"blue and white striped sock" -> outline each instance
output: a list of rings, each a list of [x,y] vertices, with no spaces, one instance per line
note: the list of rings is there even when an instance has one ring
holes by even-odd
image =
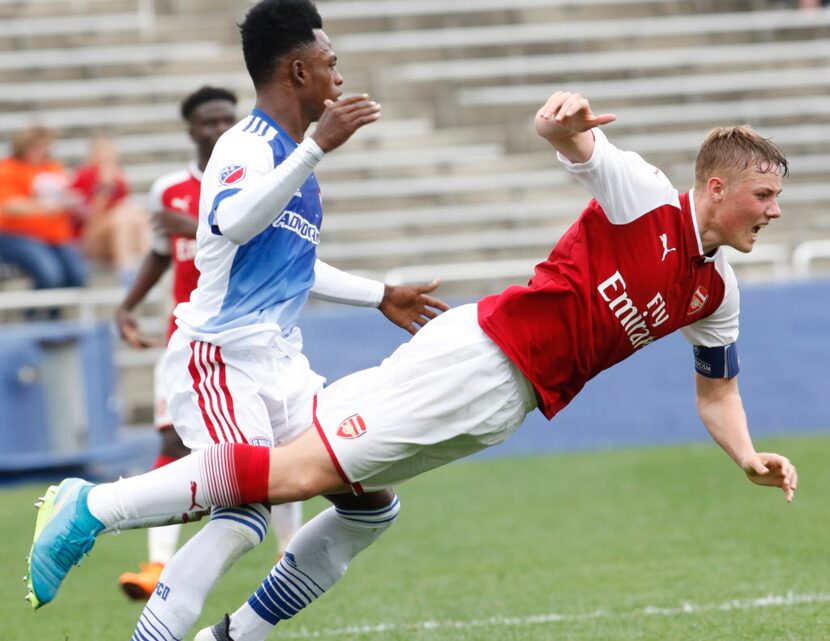
[[[179,641],[184,638],[201,613],[208,594],[221,575],[241,556],[263,540],[268,530],[270,519],[270,510],[263,505],[258,504],[234,508],[215,508],[208,523],[179,550],[165,567],[156,590],[142,613],[134,632],[131,641]]]
[[[159,616],[157,616],[151,607],[147,606],[142,612],[130,641],[156,641],[160,640],[169,641],[180,641],[181,637],[174,636],[170,629]]]
[[[342,577],[352,559],[375,540],[392,524],[401,509],[399,499],[395,496],[393,501],[383,508],[372,510],[340,510],[332,506],[319,514],[301,528],[289,545],[284,555],[249,600],[231,616],[230,637],[254,641],[263,641],[278,622],[291,618],[330,588]]]
[[[255,612],[272,626],[276,625],[279,621],[289,619],[325,592],[325,588],[316,583],[313,578],[297,567],[295,559],[290,552],[286,552],[274,567],[254,594],[249,598],[248,603]]]

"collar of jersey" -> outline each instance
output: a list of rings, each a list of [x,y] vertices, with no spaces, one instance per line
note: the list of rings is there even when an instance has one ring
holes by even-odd
[[[698,253],[697,257],[704,263],[715,261],[718,252],[720,248],[716,248],[708,254],[704,254],[703,251],[702,241],[699,230],[694,201],[694,189],[692,188],[687,192],[688,203],[688,207],[693,227],[693,231]]]
[[[283,128],[266,113],[258,108],[254,108],[251,113],[251,116],[260,118],[266,122],[270,126],[274,128],[278,133],[282,137],[296,147],[297,143],[287,134]]]

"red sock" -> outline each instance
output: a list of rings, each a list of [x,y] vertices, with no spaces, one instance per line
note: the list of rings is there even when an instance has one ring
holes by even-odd
[[[206,488],[212,505],[242,505],[252,503],[267,503],[270,459],[270,448],[234,443],[226,443],[209,447],[201,451],[204,478],[207,484]]]

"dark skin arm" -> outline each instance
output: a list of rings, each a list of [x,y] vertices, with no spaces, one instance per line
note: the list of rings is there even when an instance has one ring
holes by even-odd
[[[171,263],[171,257],[158,254],[151,250],[145,257],[133,284],[122,302],[116,310],[115,317],[121,336],[131,347],[139,349],[160,345],[160,340],[144,336],[139,329],[137,322],[132,312],[161,278]]]
[[[139,349],[160,345],[160,340],[144,336],[140,331],[132,311],[158,282],[171,264],[171,258],[151,251],[145,257],[135,281],[116,311],[116,320],[121,336],[131,347]],[[168,237],[179,236],[190,238],[195,238],[199,220],[191,216],[170,210],[163,210],[154,214],[152,218],[152,225]]]
[[[430,320],[438,316],[438,311],[445,311],[449,309],[448,305],[438,299],[428,295],[438,287],[440,281],[436,280],[430,283],[414,285],[385,286],[384,295],[379,307],[380,311],[392,322],[407,330],[410,334],[414,334]]]
[[[178,236],[189,238],[195,238],[198,226],[198,219],[192,216],[169,210],[164,210],[153,215],[152,220],[153,227],[169,237]]]

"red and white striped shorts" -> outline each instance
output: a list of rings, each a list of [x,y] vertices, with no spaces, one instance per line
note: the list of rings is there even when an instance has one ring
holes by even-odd
[[[169,342],[164,369],[170,415],[174,426],[187,447],[197,449],[218,443],[231,442],[270,446],[281,444],[295,437],[312,424],[313,399],[326,380],[312,370],[306,357],[300,352],[288,354],[275,345],[263,348],[222,347],[206,342],[189,340],[181,331],[176,331]]]

